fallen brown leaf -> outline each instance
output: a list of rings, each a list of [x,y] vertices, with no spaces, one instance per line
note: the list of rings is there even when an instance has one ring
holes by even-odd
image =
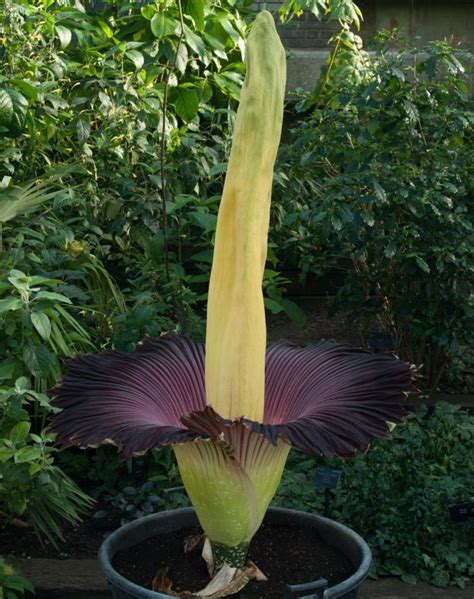
[[[247,575],[249,579],[259,581],[268,581],[268,577],[259,569],[253,561],[249,560],[248,559],[247,566],[248,566],[247,571]]]
[[[192,535],[188,537],[184,540],[184,551],[185,553],[189,553],[193,551],[198,548],[201,542],[205,539],[205,535],[201,534],[196,534],[198,535]]]

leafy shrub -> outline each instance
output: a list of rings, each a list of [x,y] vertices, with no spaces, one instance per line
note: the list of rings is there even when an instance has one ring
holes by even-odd
[[[377,319],[383,329],[390,330],[400,356],[423,367],[426,384],[435,388],[449,363],[472,344],[474,327],[474,221],[470,204],[474,188],[472,153],[474,115],[462,63],[463,53],[453,49],[445,42],[436,42],[419,51],[406,46],[396,53],[387,41],[372,57],[367,55],[365,76],[360,83],[348,85],[342,77],[330,88],[333,92],[326,105],[318,107],[294,129],[291,143],[282,148],[279,168],[289,179],[280,178],[274,214],[274,239],[287,254],[287,260],[297,264],[303,278],[310,272],[319,274],[334,266],[348,272],[338,296],[338,304],[360,317]]]
[[[22,227],[20,235],[10,226],[4,227],[5,252],[15,256],[13,267],[30,273],[59,278],[77,288],[77,301],[94,309],[87,315],[97,333],[96,343],[103,345],[111,342],[128,351],[145,334],[153,335],[177,326],[199,338],[203,335],[202,317],[210,266],[212,241],[233,121],[243,73],[242,52],[247,25],[244,17],[249,1],[222,0],[183,2],[183,32],[177,3],[146,4],[110,1],[102,3],[100,10],[69,1],[58,4],[6,2],[4,59],[0,67],[0,88],[15,89],[27,99],[25,126],[22,134],[0,138],[0,185],[8,194],[22,182],[61,174],[63,190],[42,204],[45,211],[35,223]],[[302,319],[293,304],[282,301],[283,279],[268,286],[269,308]],[[99,292],[90,283],[91,268],[102,264],[110,279],[101,278]],[[115,278],[125,298],[120,299],[112,283]]]
[[[90,500],[75,484],[72,480],[53,464],[53,457],[56,450],[53,446],[54,436],[46,433],[38,434],[31,431],[30,415],[28,409],[32,404],[49,410],[49,398],[28,388],[26,377],[20,377],[12,388],[4,387],[0,388],[0,515],[5,522],[19,526],[32,526],[38,534],[46,536],[54,545],[57,539],[62,539],[61,527],[65,521],[76,524],[80,521],[80,514],[90,506]]]
[[[44,392],[48,386],[56,382],[61,372],[60,358],[71,357],[78,351],[93,348],[88,333],[70,313],[68,309],[72,303],[68,297],[56,290],[62,281],[39,276],[27,276],[23,272],[12,269],[0,283],[0,331],[2,335],[0,343],[0,379],[16,379],[21,376],[30,376],[35,380],[37,389]]]
[[[111,508],[118,512],[120,516],[120,524],[123,525],[138,518],[144,517],[163,510],[180,508],[190,506],[189,501],[184,491],[179,489],[169,494],[169,497],[165,498],[162,492],[161,486],[152,481],[148,481],[137,487],[129,486],[122,489],[117,493],[111,496],[105,497],[106,504],[106,508],[95,513],[94,518],[99,519],[106,518]]]
[[[177,3],[141,3],[103,2],[98,10],[77,2],[45,3],[7,1],[3,24],[5,39],[0,70],[0,86],[5,102],[0,104],[0,157],[0,182],[7,191],[23,181],[42,177],[64,165],[82,165],[82,171],[63,179],[64,191],[62,198],[46,204],[58,231],[45,236],[51,229],[44,217],[22,233],[30,240],[41,234],[45,243],[35,267],[44,271],[62,269],[72,253],[89,252],[102,262],[112,277],[116,274],[120,287],[130,292],[127,299],[131,312],[158,307],[157,313],[169,316],[156,322],[171,329],[180,321],[192,328],[196,305],[203,293],[192,277],[200,276],[199,263],[191,258],[213,234],[218,196],[213,197],[213,180],[220,182],[210,169],[225,162],[226,133],[234,115],[232,108],[241,84],[243,36],[247,26],[233,1],[225,0],[182,2],[183,12],[180,16]],[[134,343],[143,332],[140,328],[130,339],[122,340],[123,332],[135,319],[134,315],[118,320],[116,334],[121,344]],[[111,317],[125,312],[115,308],[110,288],[105,302],[101,300],[95,308]],[[14,137],[10,132],[15,107],[26,114]],[[88,295],[92,290],[80,280],[72,279]],[[13,102],[11,90],[24,98],[22,104]],[[19,261],[14,267],[32,271]],[[6,250],[11,229],[6,228]],[[63,279],[71,283],[69,271]],[[111,340],[110,326],[105,340]]]
[[[8,564],[0,557],[0,597],[3,599],[16,599],[20,597],[23,597],[25,592],[34,592],[33,585],[19,573],[15,571],[13,567]]]
[[[373,575],[401,575],[406,582],[427,581],[442,587],[453,583],[463,586],[465,581],[474,575],[474,521],[454,524],[449,520],[448,501],[474,500],[474,418],[451,404],[439,402],[431,415],[423,408],[408,416],[404,424],[396,427],[388,441],[374,443],[367,453],[348,461],[336,459],[329,465],[343,469],[343,479],[332,500],[332,517],[351,526],[367,540],[373,552],[375,560]],[[292,451],[288,468],[276,498],[277,505],[321,513],[323,504],[323,494],[312,486],[316,459]]]

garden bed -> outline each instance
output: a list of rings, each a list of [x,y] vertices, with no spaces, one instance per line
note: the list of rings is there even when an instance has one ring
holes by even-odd
[[[0,544],[2,555],[8,555],[23,559],[36,558],[61,560],[68,559],[95,559],[98,551],[104,539],[104,532],[95,528],[93,513],[85,517],[82,523],[76,528],[65,525],[64,534],[64,542],[58,541],[57,549],[46,539],[41,542],[32,529],[27,529],[10,526],[0,530]],[[112,530],[120,525],[119,519]],[[98,508],[93,507],[94,511]]]

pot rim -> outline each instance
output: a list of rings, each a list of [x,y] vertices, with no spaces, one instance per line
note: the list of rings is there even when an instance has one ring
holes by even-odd
[[[188,507],[155,513],[138,519],[116,529],[102,544],[98,553],[98,558],[101,569],[109,584],[119,584],[123,590],[143,599],[173,599],[172,596],[153,591],[134,583],[117,572],[112,565],[112,560],[117,550],[112,554],[112,547],[118,539],[124,537],[139,524],[166,518],[171,514],[175,515],[180,514],[187,515],[195,512],[194,508]],[[357,544],[361,551],[362,559],[355,573],[348,578],[324,591],[323,599],[336,599],[362,583],[366,578],[372,563],[372,553],[366,541],[357,533],[350,528],[340,523],[317,514],[284,508],[270,507],[266,513],[275,513],[284,516],[303,516],[329,525],[333,530],[337,530],[350,538]]]

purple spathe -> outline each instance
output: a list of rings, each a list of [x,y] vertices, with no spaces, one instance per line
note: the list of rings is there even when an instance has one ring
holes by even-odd
[[[200,437],[217,437],[225,421],[206,404],[204,377],[204,346],[174,333],[168,333],[155,340],[148,339],[129,354],[115,351],[99,354],[82,355],[72,360],[60,386],[50,391],[55,405],[63,410],[52,419],[50,430],[58,434],[57,442],[64,446],[76,445],[90,446],[111,441],[121,448],[125,456],[146,451],[163,445],[184,442]],[[358,450],[365,450],[373,437],[384,437],[388,431],[387,421],[399,422],[405,414],[403,404],[406,392],[410,390],[413,372],[409,365],[389,355],[375,354],[336,343],[326,341],[302,348],[288,343],[275,343],[267,349],[264,423],[242,420],[251,429],[274,443],[279,436],[296,448],[310,453],[347,456]]]

